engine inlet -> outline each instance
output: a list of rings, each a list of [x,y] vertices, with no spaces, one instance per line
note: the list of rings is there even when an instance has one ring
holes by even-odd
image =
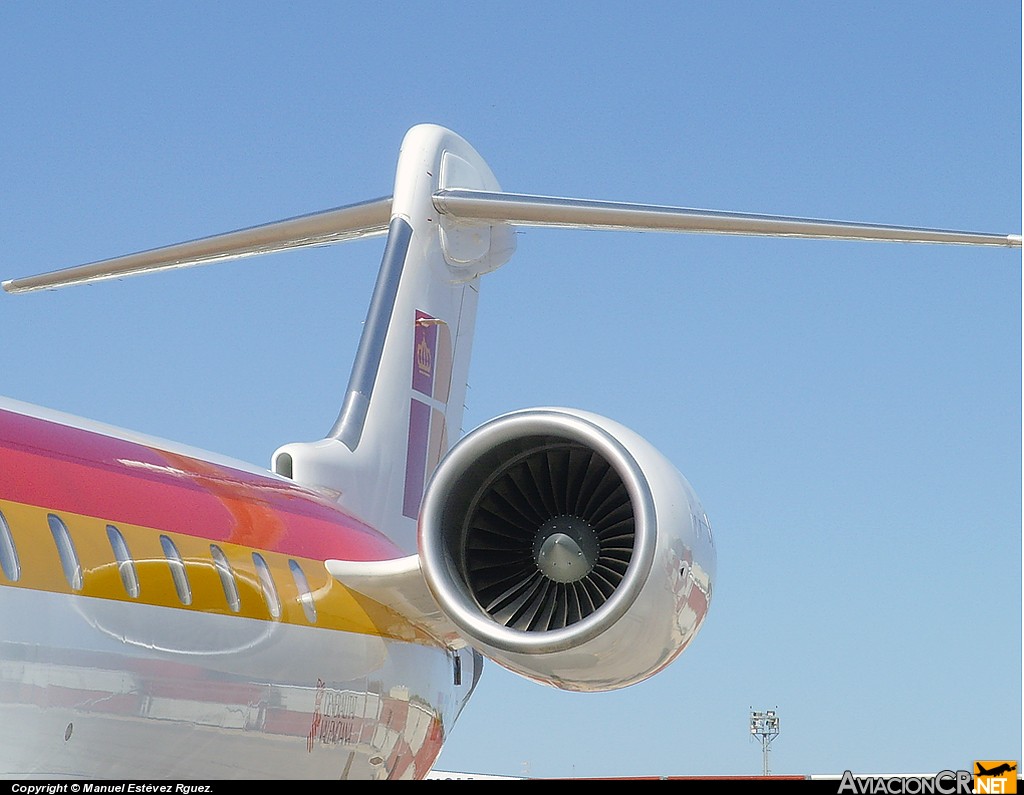
[[[486,481],[469,508],[464,528],[464,572],[474,598],[488,615],[505,626],[525,631],[544,631],[564,628],[589,616],[610,598],[625,575],[634,548],[635,518],[624,482],[600,453],[568,440],[541,439],[508,461]]]

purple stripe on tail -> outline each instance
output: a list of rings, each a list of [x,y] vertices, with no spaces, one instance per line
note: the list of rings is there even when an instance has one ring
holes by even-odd
[[[403,515],[417,519],[425,483],[427,454],[431,407],[413,398],[410,404],[410,416],[403,509]]]

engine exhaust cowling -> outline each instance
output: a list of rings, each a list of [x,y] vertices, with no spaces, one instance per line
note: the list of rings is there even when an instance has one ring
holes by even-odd
[[[689,484],[668,460],[640,436],[607,418],[573,409],[539,408],[505,414],[477,428],[457,443],[441,461],[426,489],[420,513],[418,542],[423,573],[434,598],[470,644],[501,665],[534,680],[568,690],[589,691],[612,690],[642,681],[672,661],[695,636],[708,612],[716,554],[707,517]]]

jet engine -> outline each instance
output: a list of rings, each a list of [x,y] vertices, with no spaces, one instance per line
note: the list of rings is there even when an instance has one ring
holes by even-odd
[[[482,425],[461,439],[441,461],[426,489],[420,515],[418,543],[423,574],[435,599],[468,643],[499,664],[530,679],[568,690],[586,691],[612,690],[642,681],[668,664],[689,644],[701,626],[709,606],[716,554],[707,517],[690,485],[666,458],[636,433],[604,417],[572,409],[540,408],[509,413]]]

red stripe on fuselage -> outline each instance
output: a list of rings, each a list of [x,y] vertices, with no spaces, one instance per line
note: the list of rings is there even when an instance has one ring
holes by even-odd
[[[384,560],[403,556],[400,550],[383,535],[342,512],[337,506],[297,485],[108,435],[0,409],[0,498],[40,507],[173,532],[314,559]]]

